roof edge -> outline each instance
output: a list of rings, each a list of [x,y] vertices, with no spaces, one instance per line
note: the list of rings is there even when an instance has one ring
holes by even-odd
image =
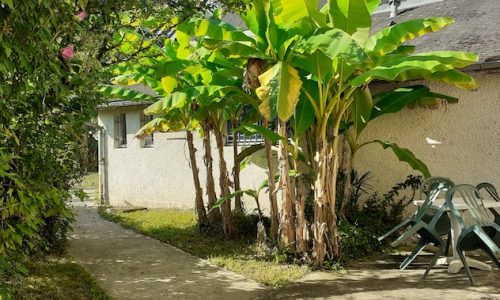
[[[477,62],[466,67],[461,70],[463,71],[478,71],[485,70],[496,69],[500,68],[500,61],[484,61],[480,62]]]
[[[147,101],[136,102],[124,100],[114,100],[116,101],[112,101],[105,103],[103,103],[96,106],[97,110],[102,110],[114,108],[131,107],[145,107],[150,105],[154,103],[153,102]]]

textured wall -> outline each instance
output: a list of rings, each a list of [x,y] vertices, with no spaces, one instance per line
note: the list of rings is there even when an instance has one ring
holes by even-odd
[[[379,139],[388,140],[410,149],[427,164],[432,175],[449,177],[457,183],[469,183],[476,184],[483,181],[489,181],[500,188],[500,73],[471,73],[479,81],[481,86],[479,90],[473,92],[463,91],[448,85],[434,83],[429,85],[434,91],[454,96],[459,98],[459,103],[436,109],[427,109],[423,108],[407,109],[399,113],[381,117],[369,125],[363,134],[364,140]],[[379,145],[369,145],[360,151],[355,161],[355,168],[361,171],[371,171],[374,176],[372,183],[379,191],[385,191],[396,182],[415,172],[405,164],[398,162],[391,150],[383,150]],[[434,148],[426,142],[426,137],[443,143]]]
[[[115,206],[132,205],[136,206],[190,209],[194,208],[194,194],[192,174],[189,165],[189,155],[184,132],[174,133],[154,133],[154,148],[141,148],[139,139],[135,138],[135,134],[139,128],[141,112],[140,108],[116,108],[99,111],[99,124],[106,128],[106,134],[108,153],[108,192],[110,204]],[[252,161],[241,173],[241,187],[246,188],[257,188],[267,176],[264,169],[265,165],[261,151],[253,156]],[[128,148],[114,148],[114,115],[116,111],[126,111]],[[202,182],[204,191],[205,175],[202,157],[203,153],[203,147],[201,139],[195,134],[195,146],[197,150],[198,166],[200,170],[200,178]],[[212,154],[214,158],[214,176],[216,180],[216,187],[218,192],[218,154],[215,147],[215,137],[212,137],[213,149]],[[232,145],[224,148],[227,163],[230,173],[233,167],[232,150]],[[251,211],[255,206],[252,198],[247,198],[245,202],[247,211]],[[264,209],[268,209],[268,197],[262,193],[260,202]]]

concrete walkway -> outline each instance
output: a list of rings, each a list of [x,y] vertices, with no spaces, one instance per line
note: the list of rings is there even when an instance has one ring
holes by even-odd
[[[105,289],[116,299],[253,299],[259,296],[266,290],[263,286],[240,275],[209,265],[207,262],[169,245],[128,230],[117,224],[105,220],[100,217],[91,202],[75,202],[73,208],[76,214],[76,221],[73,225],[73,232],[69,240],[68,252],[74,259],[78,263],[95,276],[101,286]]]

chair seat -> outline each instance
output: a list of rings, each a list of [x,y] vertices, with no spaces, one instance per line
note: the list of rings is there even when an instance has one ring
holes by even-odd
[[[465,235],[461,241],[461,249],[465,251],[469,251],[474,250],[480,248],[482,248],[482,243],[483,243],[474,232],[469,232],[469,233]],[[497,232],[495,228],[491,226],[483,226],[482,228],[485,233],[493,240]],[[497,245],[499,245],[498,241],[497,243],[496,241]]]
[[[451,229],[450,220],[448,215],[447,214],[443,214],[438,220],[435,227],[436,232],[440,235],[445,235],[449,233]],[[429,225],[434,216],[433,214],[427,214],[422,217],[422,220]]]

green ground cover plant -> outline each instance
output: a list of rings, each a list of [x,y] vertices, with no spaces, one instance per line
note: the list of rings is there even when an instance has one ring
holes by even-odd
[[[25,263],[28,273],[26,276],[19,276],[11,280],[12,292],[12,299],[25,299],[36,300],[40,299],[63,300],[69,299],[78,300],[90,299],[97,300],[110,300],[112,299],[103,289],[99,287],[96,281],[87,271],[67,257],[61,256],[50,256],[42,260],[31,260]]]

